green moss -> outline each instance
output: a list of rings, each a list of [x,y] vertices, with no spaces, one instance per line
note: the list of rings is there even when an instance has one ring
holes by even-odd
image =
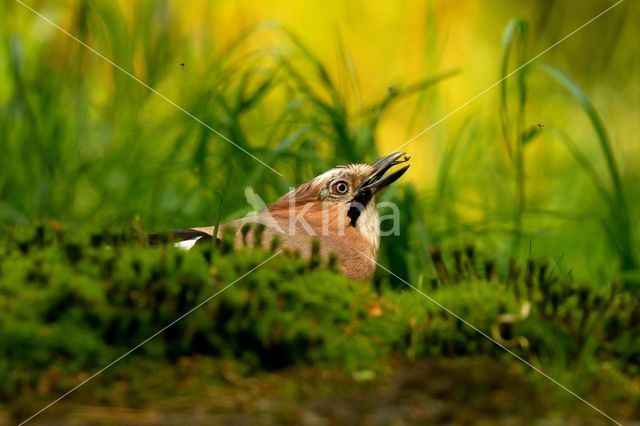
[[[543,263],[531,262],[524,278],[503,282],[493,275],[489,281],[460,273],[424,292],[426,297],[408,288],[375,290],[371,284],[351,281],[311,261],[280,254],[241,279],[237,279],[274,254],[268,250],[226,252],[204,247],[185,252],[169,246],[149,246],[136,242],[101,245],[92,236],[69,235],[40,238],[51,231],[22,229],[20,239],[7,233],[0,241],[0,305],[4,311],[0,319],[0,374],[5,377],[0,392],[7,400],[36,388],[44,373],[55,368],[68,376],[92,373],[170,324],[171,326],[142,346],[132,355],[148,362],[174,362],[184,356],[200,355],[234,360],[246,371],[281,368],[293,365],[339,366],[353,372],[376,367],[381,359],[395,353],[411,358],[435,355],[453,356],[481,354],[502,357],[506,352],[477,331],[481,331],[529,361],[543,360],[545,365],[568,367],[579,365],[587,372],[602,359],[629,373],[638,370],[640,350],[637,328],[640,309],[632,296],[616,288],[600,290],[551,277]],[[75,241],[74,256],[69,256],[68,241]],[[462,265],[469,260],[460,253],[456,262]],[[172,323],[201,303],[200,307],[176,323]]]

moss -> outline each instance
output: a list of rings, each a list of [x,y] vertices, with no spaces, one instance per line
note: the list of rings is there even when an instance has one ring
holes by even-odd
[[[247,371],[272,370],[294,365],[339,366],[351,371],[377,368],[378,361],[396,352],[410,358],[437,355],[455,356],[484,354],[499,357],[506,353],[485,336],[489,336],[529,361],[543,359],[545,365],[562,366],[582,365],[585,371],[602,359],[623,371],[636,372],[640,361],[637,326],[640,311],[635,299],[617,287],[605,291],[553,278],[540,263],[529,262],[526,275],[519,281],[508,278],[504,282],[492,274],[482,280],[469,265],[480,255],[469,249],[453,257],[460,270],[422,295],[408,288],[375,290],[371,284],[351,281],[318,264],[282,254],[238,280],[274,253],[267,251],[228,251],[202,247],[186,252],[167,246],[149,246],[123,237],[118,245],[97,245],[94,236],[36,237],[53,235],[49,229],[24,229],[20,238],[6,234],[0,239],[0,304],[4,313],[0,318],[1,375],[5,377],[0,392],[4,400],[37,388],[39,377],[54,367],[67,376],[92,373],[170,324],[168,328],[141,347],[134,355],[149,362],[175,362],[184,356],[200,355],[235,360]],[[82,256],[69,256],[68,243],[73,240]],[[448,268],[440,256],[440,271]]]

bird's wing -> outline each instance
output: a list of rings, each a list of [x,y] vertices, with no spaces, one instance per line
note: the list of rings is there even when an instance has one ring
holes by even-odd
[[[155,233],[149,235],[149,244],[158,244],[171,241],[177,247],[182,248],[187,250],[193,247],[196,243],[211,242],[212,237],[209,233],[199,230],[191,228],[186,228],[188,229],[175,230],[168,234],[164,233]]]

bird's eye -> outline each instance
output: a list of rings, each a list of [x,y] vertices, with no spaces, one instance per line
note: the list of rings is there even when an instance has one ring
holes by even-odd
[[[347,182],[343,181],[336,181],[338,182],[334,182],[331,186],[331,191],[334,195],[335,194],[341,195],[346,194],[349,188]]]

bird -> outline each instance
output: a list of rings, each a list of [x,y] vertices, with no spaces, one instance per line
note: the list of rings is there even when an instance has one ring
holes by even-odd
[[[374,274],[380,242],[380,220],[377,212],[375,198],[378,193],[400,178],[410,168],[408,163],[387,174],[395,166],[409,162],[410,156],[404,152],[395,152],[370,163],[355,163],[337,166],[294,188],[261,211],[252,215],[221,224],[216,232],[215,226],[194,227],[173,231],[173,242],[176,247],[187,249],[219,236],[231,233],[234,247],[273,247],[274,242],[285,251],[298,254],[304,258],[312,258],[314,241],[319,242],[319,255],[326,262],[334,255],[338,268],[346,277],[356,280],[368,280]],[[252,199],[254,207],[261,204],[254,202],[257,196],[251,189],[245,189],[245,194]],[[247,232],[254,225],[260,232]]]

